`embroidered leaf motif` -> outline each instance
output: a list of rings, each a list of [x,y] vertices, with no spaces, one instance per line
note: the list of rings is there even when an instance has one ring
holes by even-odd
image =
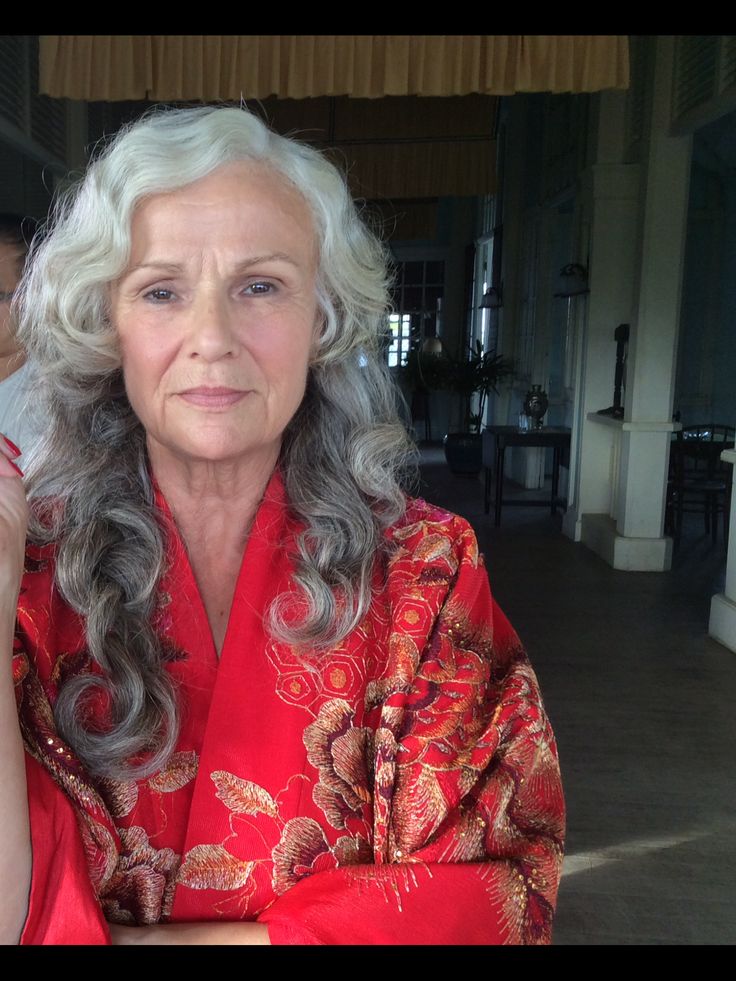
[[[121,781],[110,778],[106,778],[101,781],[102,793],[112,815],[119,818],[127,816],[132,812],[138,800],[138,787],[136,781]]]
[[[395,539],[401,541],[409,538],[421,531],[423,527],[424,522],[416,522],[402,528],[400,527],[392,529],[392,534]]]
[[[451,539],[443,535],[429,534],[420,542],[416,549],[415,554],[416,560],[422,562],[430,562],[441,557],[446,558],[451,553],[452,547]]]
[[[231,855],[223,846],[203,844],[194,847],[186,855],[179,872],[178,881],[184,885],[194,889],[216,889],[220,890],[235,889],[245,885],[251,874],[256,862],[244,862]]]
[[[88,868],[93,887],[97,893],[101,893],[113,874],[118,861],[118,851],[112,835],[108,829],[84,812],[81,812],[80,830]]]
[[[210,775],[217,789],[216,795],[233,813],[254,815],[264,813],[271,817],[276,817],[278,813],[277,805],[267,791],[253,782],[242,779],[226,771],[215,771]]]
[[[152,789],[161,793],[173,792],[183,787],[196,776],[197,768],[197,755],[195,751],[174,753],[165,769],[149,779],[149,783]]]

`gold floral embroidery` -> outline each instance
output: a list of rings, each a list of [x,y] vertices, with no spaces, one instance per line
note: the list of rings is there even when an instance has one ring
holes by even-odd
[[[108,882],[100,891],[100,898],[107,917],[113,922],[126,923],[152,924],[170,915],[172,905],[179,858],[170,848],[158,849],[151,846],[146,832],[142,827],[119,828],[122,849],[113,874]]]
[[[430,563],[440,559],[446,562],[451,572],[454,572],[458,562],[452,562],[452,547],[453,543],[448,539],[446,535],[427,535],[419,544],[414,554],[417,561],[424,563]]]
[[[315,820],[305,817],[296,817],[287,822],[283,830],[281,839],[272,852],[273,864],[273,876],[272,885],[277,895],[281,895],[303,878],[317,871],[316,864],[320,857],[331,858],[330,850],[322,829]]]
[[[52,709],[46,692],[35,670],[31,670],[24,679],[22,686],[22,696],[19,700],[19,720],[27,750],[39,763],[45,767],[74,803],[83,810],[102,816],[106,815],[105,804],[67,744],[57,734]]]
[[[196,776],[198,763],[196,752],[190,751],[186,752],[182,751],[172,755],[165,768],[149,779],[149,784],[153,790],[162,793],[170,793],[182,788]]]
[[[398,848],[404,852],[409,853],[420,847],[433,833],[447,815],[448,802],[434,771],[427,767],[421,767],[412,781],[412,795],[400,794],[394,799],[392,827],[389,842],[389,851]]]
[[[370,864],[373,860],[373,850],[369,841],[360,835],[339,837],[332,849],[339,866],[347,865]]]
[[[138,786],[134,780],[121,781],[106,777],[99,782],[101,792],[105,799],[111,814],[118,819],[128,816],[134,809],[138,801]]]
[[[179,870],[178,881],[190,888],[201,889],[232,890],[245,886],[248,882],[256,863],[252,861],[241,861],[227,851],[222,845],[212,844],[203,844],[193,847],[186,855]]]
[[[80,828],[82,841],[93,887],[98,895],[104,890],[110,881],[117,865],[119,855],[115,840],[109,830],[93,818],[85,811],[80,811]]]
[[[507,933],[505,943],[535,945],[549,942],[549,934],[554,908],[542,892],[549,888],[549,883],[557,880],[557,872],[550,868],[551,876],[548,882],[543,866],[548,863],[539,864],[535,855],[526,860],[512,861],[485,866],[479,870],[480,877],[487,883],[486,890],[491,901],[501,912],[500,920]]]
[[[486,840],[487,832],[487,822],[475,808],[466,809],[461,805],[456,823],[453,829],[453,834],[447,836],[445,847],[438,857],[440,861],[449,862],[482,862],[487,854]]]
[[[319,783],[313,793],[314,801],[323,811],[333,827],[343,829],[350,815],[362,816],[363,806],[371,802],[370,779],[367,761],[371,755],[372,734],[370,729],[353,727],[354,710],[345,700],[333,699],[324,703],[315,722],[305,728],[304,737],[308,760],[319,771]]]
[[[261,906],[269,878],[277,896],[311,874],[344,865],[359,888],[384,890],[387,902],[396,902],[424,876],[432,876],[431,861],[485,863],[480,871],[489,899],[489,917],[502,922],[507,939],[533,943],[547,937],[561,852],[562,810],[552,737],[538,701],[534,678],[512,640],[494,644],[490,598],[476,593],[477,579],[462,580],[469,568],[481,563],[471,530],[463,522],[418,502],[410,503],[409,525],[389,531],[389,567],[377,571],[377,588],[369,617],[336,649],[317,662],[311,652],[271,643],[265,652],[275,670],[277,697],[310,714],[303,736],[311,769],[292,774],[283,790],[273,793],[226,770],[209,774],[232,832],[219,843],[196,844],[181,860],[171,849],[154,850],[142,828],[117,829],[111,819],[133,815],[140,794],[172,794],[192,782],[198,762],[195,752],[176,753],[167,768],[144,783],[97,781],[104,805],[55,731],[51,709],[57,684],[84,667],[85,654],[35,656],[48,658],[50,681],[34,685],[21,649],[18,662],[24,713],[34,722],[32,750],[86,813],[81,820],[93,879],[108,919],[118,923],[155,922],[170,915],[176,885],[231,894],[202,900],[221,914],[238,904],[238,917],[256,894]],[[293,780],[314,780],[312,817],[284,818],[309,801],[297,793],[285,794]],[[241,833],[242,860],[225,847]]]
[[[214,771],[210,776],[217,789],[216,797],[224,803],[232,813],[254,815],[263,813],[271,817],[276,817],[278,813],[278,808],[272,797],[266,790],[254,783],[238,777],[226,771]]]

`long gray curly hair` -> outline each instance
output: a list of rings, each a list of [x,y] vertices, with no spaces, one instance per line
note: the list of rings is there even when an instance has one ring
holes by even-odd
[[[45,432],[26,473],[31,510],[30,536],[37,544],[56,544],[56,585],[67,604],[85,618],[88,651],[104,672],[70,678],[61,690],[54,710],[59,731],[95,775],[139,778],[161,767],[173,751],[178,735],[177,699],[164,665],[161,643],[152,624],[158,584],[165,569],[165,533],[155,505],[144,430],[127,400],[116,333],[109,316],[109,289],[128,266],[133,209],[144,197],[184,187],[232,161],[260,161],[300,191],[312,213],[320,254],[317,293],[324,326],[303,401],[284,436],[280,462],[290,508],[303,522],[295,580],[303,598],[304,616],[296,626],[285,610],[285,596],[277,598],[268,615],[274,638],[324,649],[342,639],[363,616],[371,600],[371,572],[385,540],[384,530],[404,512],[401,484],[411,469],[414,451],[397,413],[396,392],[381,357],[388,279],[385,249],[360,220],[341,173],[316,150],[271,132],[256,116],[240,108],[207,108],[154,110],[117,134],[90,165],[83,179],[57,202],[47,230],[36,245],[17,300],[20,339],[28,351],[35,378],[34,399],[46,421]],[[84,705],[95,687],[105,689],[111,704],[111,726],[103,733],[85,728]],[[47,507],[50,498],[64,506]]]

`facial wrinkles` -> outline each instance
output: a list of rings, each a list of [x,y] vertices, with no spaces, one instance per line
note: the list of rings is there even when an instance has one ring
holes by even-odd
[[[112,306],[119,331],[128,394],[156,442],[204,457],[210,454],[210,437],[219,452],[246,453],[271,451],[301,398],[318,318],[315,291],[317,248],[311,214],[303,199],[263,170],[237,167],[202,180],[193,188],[149,199],[141,204],[134,218],[131,264],[113,291]],[[180,396],[201,387],[245,394],[245,398],[208,414]],[[273,286],[273,292],[250,293],[247,287],[261,279]],[[148,294],[154,289],[171,290],[158,302]]]

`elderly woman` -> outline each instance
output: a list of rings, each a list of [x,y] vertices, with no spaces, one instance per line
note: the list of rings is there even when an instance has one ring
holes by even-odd
[[[342,178],[316,151],[275,135],[245,110],[203,108],[155,112],[115,138],[57,214],[20,289],[20,335],[35,368],[49,430],[25,477],[29,507],[8,446],[0,460],[0,566],[4,644],[11,648],[18,714],[13,718],[11,679],[3,677],[0,752],[4,791],[0,817],[1,907],[5,938],[26,943],[541,943],[549,941],[562,850],[563,810],[555,748],[534,676],[514,633],[493,603],[473,533],[465,521],[402,493],[399,481],[411,453],[380,354],[387,281],[383,250],[358,219]]]

